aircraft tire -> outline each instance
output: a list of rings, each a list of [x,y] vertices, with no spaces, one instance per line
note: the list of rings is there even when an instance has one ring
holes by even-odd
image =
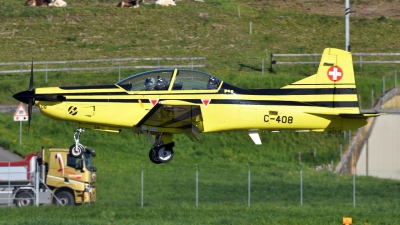
[[[160,164],[163,162],[159,160],[158,154],[158,150],[154,149],[153,147],[151,150],[150,148],[149,155],[150,161],[154,163],[155,164]]]
[[[162,146],[164,147],[161,147],[158,151],[158,158],[161,162],[165,163],[169,162],[173,159],[174,153],[173,149],[171,148],[173,147]]]
[[[34,196],[32,192],[28,191],[20,191],[16,196],[16,200],[14,202],[17,207],[23,207],[31,205],[33,205],[34,199],[33,201]]]
[[[82,155],[85,149],[85,147],[81,144],[79,143],[77,147],[79,148],[76,148],[76,144],[71,145],[69,149],[69,151],[70,155],[74,157],[75,158],[80,158]]]

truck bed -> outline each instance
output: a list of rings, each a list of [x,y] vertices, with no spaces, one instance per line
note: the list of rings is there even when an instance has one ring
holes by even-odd
[[[36,162],[36,156],[33,155],[35,154],[28,154],[23,161],[5,162],[0,162],[0,183],[4,183],[8,184],[8,182],[29,182],[33,174]]]

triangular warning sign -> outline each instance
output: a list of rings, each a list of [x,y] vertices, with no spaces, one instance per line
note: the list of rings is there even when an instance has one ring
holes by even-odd
[[[207,107],[211,101],[211,99],[203,99],[201,100],[205,107]]]
[[[28,121],[29,116],[26,109],[22,103],[21,102],[14,114],[14,121]]]
[[[154,106],[158,103],[159,100],[157,99],[149,99],[150,103]]]

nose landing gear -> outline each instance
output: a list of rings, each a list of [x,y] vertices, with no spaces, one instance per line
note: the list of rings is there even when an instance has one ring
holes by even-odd
[[[174,154],[173,148],[174,146],[174,142],[169,143],[165,145],[162,139],[162,133],[160,133],[156,135],[156,140],[151,149],[150,148],[149,157],[150,159],[153,163],[158,164],[170,162],[173,158]]]
[[[79,142],[80,135],[84,132],[84,129],[80,128],[78,128],[75,133],[74,136],[75,144],[71,145],[69,149],[69,154],[76,158],[80,158],[85,150],[85,147],[80,143]]]

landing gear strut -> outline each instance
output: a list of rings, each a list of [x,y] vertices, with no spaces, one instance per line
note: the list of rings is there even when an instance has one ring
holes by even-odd
[[[162,139],[162,133],[156,134],[156,138],[155,142],[150,150],[149,155],[149,157],[152,162],[156,164],[166,163],[171,161],[174,155],[173,146],[174,148],[174,142],[169,143],[165,145]]]
[[[80,158],[85,150],[85,147],[81,144],[79,142],[80,135],[84,132],[84,129],[80,128],[78,128],[75,133],[74,136],[75,144],[71,145],[69,149],[69,154],[76,158]]]

